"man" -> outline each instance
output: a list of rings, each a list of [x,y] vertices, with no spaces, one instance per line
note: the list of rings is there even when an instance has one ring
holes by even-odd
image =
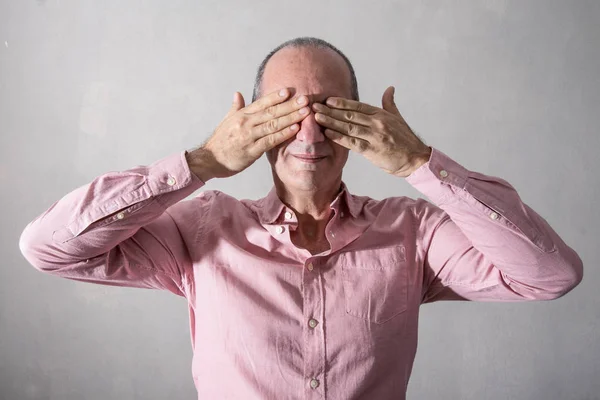
[[[392,86],[384,92],[381,108],[359,102],[355,75],[349,60],[333,46],[316,38],[300,38],[283,44],[268,56],[259,69],[253,103],[245,107],[244,98],[236,91],[232,108],[206,143],[193,151],[183,151],[146,166],[105,174],[65,196],[25,228],[19,244],[24,255],[35,268],[62,277],[95,283],[169,290],[188,299],[193,349],[193,376],[200,399],[404,399],[417,347],[419,304],[443,300],[517,301],[557,299],[573,289],[583,278],[582,260],[535,211],[522,202],[514,188],[504,180],[467,170],[442,152],[423,143],[409,128],[394,103]],[[350,150],[356,151],[385,171],[407,181],[435,203],[401,196],[378,201],[350,194],[341,177]],[[204,191],[191,201],[181,201],[213,178],[225,178],[243,171],[265,152],[272,169],[274,188],[264,199],[239,201],[219,191]]]

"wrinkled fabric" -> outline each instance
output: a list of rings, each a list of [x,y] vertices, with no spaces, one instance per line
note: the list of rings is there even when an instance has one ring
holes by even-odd
[[[184,152],[175,153],[148,166],[138,166],[122,172],[110,172],[71,192],[26,226],[19,241],[22,254],[36,269],[63,278],[99,284],[166,290],[187,299],[193,352],[192,373],[199,399],[404,399],[416,352],[419,305],[442,300],[498,301],[553,300],[565,295],[583,279],[582,261],[573,249],[566,245],[545,220],[522,201],[513,186],[501,179],[470,171],[434,147],[429,161],[404,179],[430,200],[393,197],[380,200],[351,194],[344,182],[331,206],[333,214],[325,230],[331,249],[316,256],[292,244],[289,233],[298,227],[295,212],[279,200],[274,189],[263,199],[240,201],[217,190],[204,190],[188,201],[184,199],[205,185],[189,169]],[[403,184],[398,177],[399,192]]]

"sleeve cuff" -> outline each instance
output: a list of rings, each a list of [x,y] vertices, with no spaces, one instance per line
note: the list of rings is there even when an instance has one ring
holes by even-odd
[[[468,170],[441,151],[431,146],[432,150],[430,159],[424,164],[410,174],[405,180],[422,193],[438,205],[444,202],[448,197],[452,195],[458,190],[463,190],[468,177]]]
[[[201,180],[190,170],[186,157],[186,151],[180,151],[155,162],[148,167],[148,186],[153,196],[157,196],[166,193],[186,188],[192,193],[206,184]]]

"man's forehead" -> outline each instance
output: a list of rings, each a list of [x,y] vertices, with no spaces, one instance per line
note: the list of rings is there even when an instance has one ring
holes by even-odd
[[[321,82],[317,82],[313,79],[305,79],[299,77],[295,79],[274,79],[264,82],[262,86],[262,97],[270,93],[281,89],[286,88],[290,91],[291,97],[298,97],[302,95],[306,95],[310,103],[316,102],[318,103],[323,102],[329,97],[348,97],[351,95],[348,83],[339,81],[335,79],[326,79]]]
[[[279,50],[268,62],[264,72],[261,91],[263,96],[271,92],[284,88],[288,88],[293,96],[305,95],[309,98],[309,102],[322,102],[327,98],[332,96],[347,97],[351,95],[349,70],[342,58],[336,53],[328,49],[311,49],[307,48],[295,49],[291,48]]]
[[[268,81],[263,81],[261,92],[261,97],[278,90],[286,88],[290,91],[291,97],[298,97],[302,95],[306,95],[310,103],[319,103],[323,102],[329,97],[344,97],[349,98],[351,95],[349,83],[343,82],[333,79],[315,83],[313,79],[303,79],[300,77],[296,79],[272,79]]]

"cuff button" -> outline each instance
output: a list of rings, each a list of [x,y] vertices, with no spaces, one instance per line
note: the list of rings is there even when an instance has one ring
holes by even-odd
[[[167,184],[170,186],[171,186],[175,185],[176,181],[175,178],[174,178],[170,176],[167,180]]]

